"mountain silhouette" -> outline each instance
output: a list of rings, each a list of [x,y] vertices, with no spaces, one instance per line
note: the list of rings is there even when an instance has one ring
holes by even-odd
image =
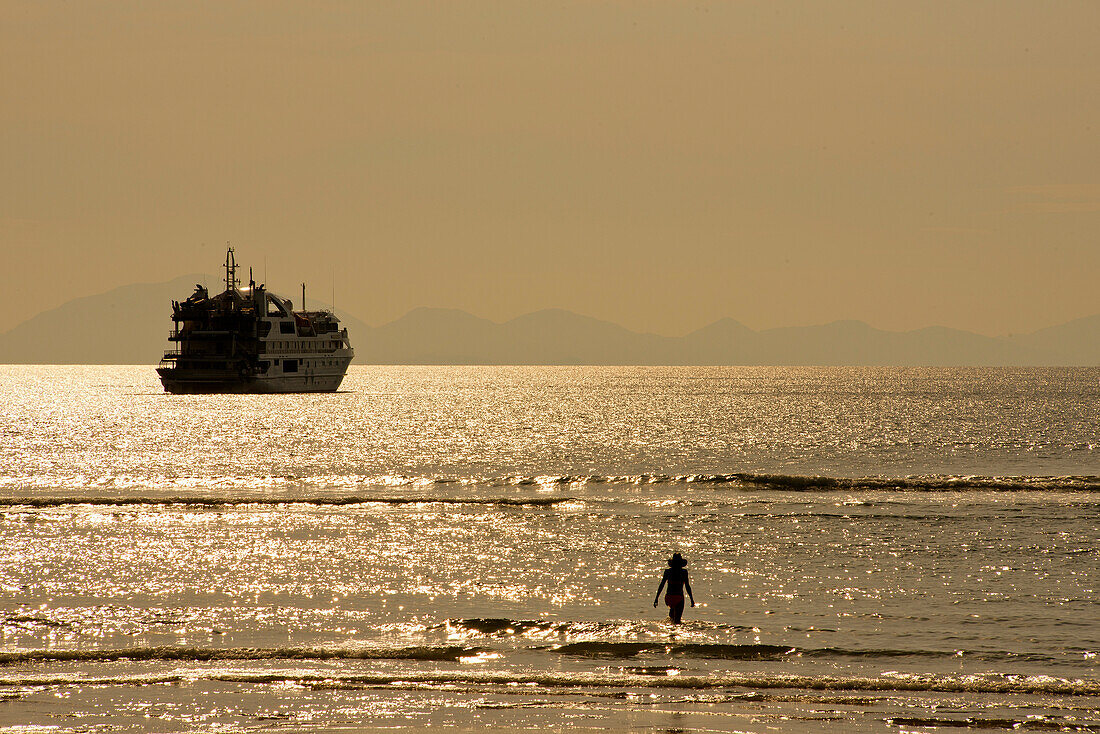
[[[1040,351],[1061,356],[1060,364],[1100,364],[1100,314],[1091,316],[1081,318],[1059,325],[1045,328],[1029,334],[1009,337],[1009,341]]]
[[[102,294],[78,298],[36,315],[0,335],[0,363],[49,364],[145,364],[158,362],[168,344],[167,339],[172,327],[171,300],[183,300],[192,292],[196,283],[218,282],[201,274],[190,274],[165,283],[125,285]]]
[[[380,364],[783,365],[1094,365],[1100,363],[1100,314],[1023,335],[992,337],[939,326],[901,332],[881,330],[860,321],[838,321],[821,325],[754,330],[726,317],[679,338],[635,332],[613,323],[561,309],[540,310],[498,324],[457,309],[418,308],[391,322],[374,328],[348,313],[337,312],[351,336],[357,363]],[[0,335],[0,363],[89,364],[154,364],[160,359],[172,327],[170,301],[184,299],[198,282],[218,283],[216,278],[190,274],[165,283],[127,285],[99,295],[80,298],[39,314]],[[320,302],[310,302],[310,308],[325,307]]]
[[[0,364],[156,364],[168,346],[168,337],[173,327],[171,300],[183,300],[192,293],[196,284],[206,282],[216,293],[220,279],[202,274],[190,274],[163,283],[126,285],[101,294],[78,298],[39,314],[0,334]],[[344,323],[352,333],[370,328],[350,316]],[[311,308],[324,305],[312,302]]]

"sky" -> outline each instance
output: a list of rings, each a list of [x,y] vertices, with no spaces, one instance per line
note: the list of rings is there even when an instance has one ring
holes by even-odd
[[[939,324],[994,335],[1025,332],[1100,311],[1100,3],[995,1],[539,2],[280,2],[276,0],[104,3],[0,0],[0,305],[9,326],[69,300],[135,282],[161,282],[191,272],[217,273],[227,242],[269,287],[294,296],[305,279],[313,292],[371,324],[383,324],[419,306],[458,308],[498,322],[542,308],[564,308],[640,330],[676,336],[727,316],[756,329],[854,319],[897,331]]]

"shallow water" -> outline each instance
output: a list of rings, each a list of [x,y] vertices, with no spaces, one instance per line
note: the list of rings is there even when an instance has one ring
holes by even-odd
[[[518,728],[782,731],[1100,730],[1097,510],[1100,506],[1100,370],[773,368],[353,368],[339,394],[303,396],[165,396],[148,367],[0,367],[0,725],[105,730]],[[686,555],[698,605],[674,628],[651,603],[664,559],[675,549]]]

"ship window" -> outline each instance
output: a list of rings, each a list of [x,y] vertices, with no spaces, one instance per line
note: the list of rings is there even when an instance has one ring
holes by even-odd
[[[287,321],[281,321],[280,324],[280,333],[285,334],[294,334],[294,323]]]
[[[298,372],[298,360],[294,359],[288,359],[284,360],[283,367],[284,372]]]

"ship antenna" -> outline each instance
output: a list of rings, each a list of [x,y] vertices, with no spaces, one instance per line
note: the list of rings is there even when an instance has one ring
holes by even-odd
[[[301,307],[303,312],[306,311],[306,282],[301,282],[302,290],[302,305]]]

